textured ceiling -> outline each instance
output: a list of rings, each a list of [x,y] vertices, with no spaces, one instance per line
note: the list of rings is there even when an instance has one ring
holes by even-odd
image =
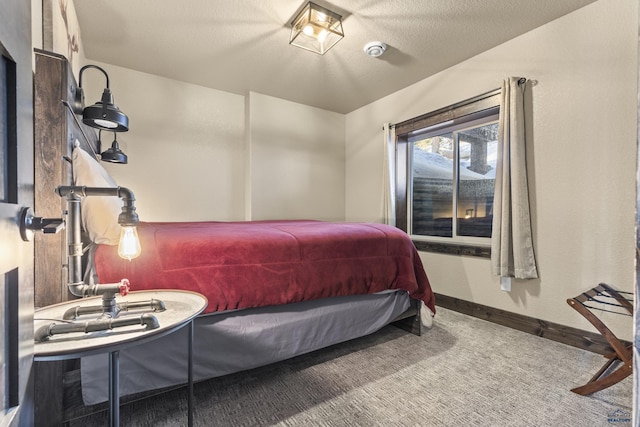
[[[345,38],[323,56],[289,45],[290,21],[305,1],[275,0],[81,0],[74,3],[77,12],[85,54],[88,59],[243,95],[251,91],[342,113],[347,113],[586,5],[595,0],[353,0],[314,1],[343,15]],[[380,58],[370,58],[363,53],[363,46],[374,39],[384,42],[390,47]]]

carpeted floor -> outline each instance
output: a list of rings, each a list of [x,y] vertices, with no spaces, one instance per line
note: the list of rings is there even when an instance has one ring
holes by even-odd
[[[601,356],[451,311],[439,307],[433,328],[418,337],[390,325],[372,335],[272,365],[195,384],[195,426],[204,426],[528,426],[590,426],[631,426],[632,377],[612,387],[587,397],[576,395],[568,390],[586,382],[605,361]],[[121,426],[182,426],[187,424],[185,388],[121,407]],[[70,426],[107,426],[108,416],[103,413],[71,422]]]

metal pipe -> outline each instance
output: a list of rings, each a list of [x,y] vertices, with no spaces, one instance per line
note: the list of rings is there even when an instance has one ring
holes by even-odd
[[[85,285],[82,278],[82,251],[81,228],[81,210],[80,203],[82,197],[93,196],[117,196],[123,200],[123,207],[118,219],[118,223],[123,226],[134,226],[138,224],[139,220],[134,203],[135,199],[133,192],[125,187],[97,187],[75,186],[60,186],[55,190],[58,195],[67,199],[68,209],[68,224],[67,228],[69,281],[68,288],[73,295],[80,297],[109,294],[113,295],[117,294],[126,295],[128,291],[128,280],[125,287],[124,281],[116,284],[94,285]]]
[[[63,314],[62,319],[65,320],[74,320],[83,315],[94,314],[102,313],[102,306],[88,306],[84,307],[78,306],[69,309]]]
[[[68,285],[71,292],[77,296],[85,296],[85,291],[86,285],[84,285],[82,277],[82,251],[81,228],[81,199],[76,194],[72,193],[66,196],[68,208],[67,234],[68,252],[68,269],[69,281]]]
[[[35,332],[34,338],[36,342],[41,342],[54,335],[76,332],[82,332],[86,333],[100,331],[110,330],[117,327],[136,325],[144,325],[146,330],[154,329],[159,327],[159,323],[157,319],[153,314],[145,313],[138,317],[128,317],[118,318],[104,317],[84,322],[63,323],[61,324],[52,323],[41,327]]]
[[[122,302],[118,303],[118,312],[127,311],[138,308],[149,308],[156,312],[160,312],[166,309],[164,302],[156,299],[150,299],[152,300],[140,301]],[[65,320],[74,320],[83,315],[96,314],[105,312],[103,306],[96,306],[77,306],[69,309],[64,313],[62,318]],[[97,285],[101,287],[105,285]]]
[[[135,301],[123,302],[119,303],[121,311],[127,311],[131,309],[140,308],[151,308],[154,312],[158,312],[165,311],[166,307],[163,301],[155,299],[151,299],[147,301]]]
[[[118,216],[118,224],[126,226],[132,226],[137,225],[139,221],[134,203],[135,197],[132,191],[124,187],[97,187],[75,186],[60,186],[56,189],[56,193],[62,197],[66,197],[67,200],[90,196],[113,196],[120,197],[123,201],[122,213]]]

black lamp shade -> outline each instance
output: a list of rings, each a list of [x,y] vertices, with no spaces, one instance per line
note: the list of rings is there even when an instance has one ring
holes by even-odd
[[[113,97],[109,88],[105,88],[101,100],[91,106],[84,108],[82,114],[83,118],[83,122],[89,126],[99,129],[117,132],[124,132],[128,131],[128,117],[123,113],[119,109],[113,102]]]
[[[106,162],[124,164],[128,164],[128,158],[126,154],[120,150],[117,140],[114,140],[111,147],[105,151],[101,153],[101,160]]]

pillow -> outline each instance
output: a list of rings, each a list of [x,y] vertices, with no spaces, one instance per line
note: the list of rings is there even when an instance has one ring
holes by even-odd
[[[121,228],[117,221],[124,202],[119,197],[111,196],[88,196],[81,199],[81,212],[83,227],[88,234],[91,241],[100,244],[117,245],[120,237]],[[73,150],[72,157],[72,162],[74,174],[74,185],[92,187],[117,187],[116,182],[100,164],[87,152],[76,146]]]

